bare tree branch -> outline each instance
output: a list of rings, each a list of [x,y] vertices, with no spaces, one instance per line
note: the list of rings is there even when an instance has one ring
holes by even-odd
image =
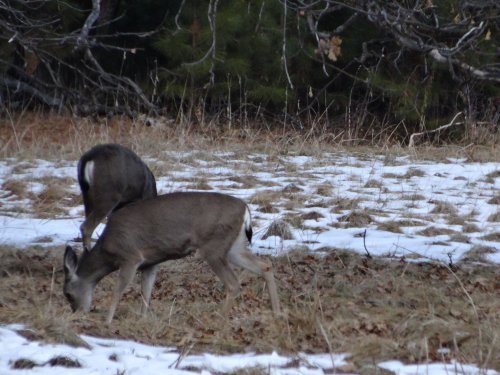
[[[184,63],[183,65],[188,67],[200,64],[204,61],[209,57],[211,57],[211,66],[209,70],[210,76],[210,80],[209,84],[213,86],[215,79],[215,75],[214,68],[215,70],[216,52],[216,17],[219,0],[210,0],[207,15],[209,22],[209,26],[212,33],[212,43],[210,47],[203,57],[198,60],[194,62],[188,63]]]
[[[284,5],[283,20],[283,32],[282,53],[282,62],[289,86],[293,91],[294,87],[290,77],[288,70],[286,52],[286,41],[287,13],[287,0],[284,0],[283,7]]]
[[[90,31],[94,24],[96,22],[100,15],[101,4],[101,0],[92,0],[92,10],[86,20],[82,28],[79,36],[76,42],[76,48],[81,48],[84,46],[88,46],[88,38]]]
[[[0,1],[0,44],[6,51],[0,59],[0,112],[8,106],[37,104],[59,109],[68,108],[80,114],[115,114],[122,113],[133,115],[137,110],[158,111],[157,107],[151,103],[137,83],[117,69],[113,71],[109,69],[109,64],[103,64],[102,52],[120,52],[120,56],[124,53],[136,53],[138,48],[123,43],[115,44],[117,40],[133,40],[150,37],[159,31],[162,25],[153,30],[135,33],[129,32],[113,32],[106,34],[99,34],[120,18],[111,19],[117,1],[93,0],[91,11],[82,10],[64,2],[59,2],[57,6],[73,12],[84,12],[88,14],[80,28],[75,30],[64,30],[62,16],[53,12],[53,2],[42,0],[12,0],[8,2]],[[106,15],[102,14],[104,4]],[[10,57],[8,53],[12,49]]]
[[[490,28],[498,29],[500,20],[500,3],[494,0],[474,1],[466,1],[460,2],[456,17],[446,19],[440,16],[436,10],[439,5],[433,6],[432,2],[416,1],[405,3],[397,0],[377,1],[353,0],[336,1],[332,0],[290,0],[290,8],[306,13],[308,27],[318,43],[320,39],[343,33],[360,17],[364,17],[376,26],[390,34],[403,49],[427,54],[437,62],[450,65],[451,69],[470,75],[479,80],[500,82],[500,66],[481,63],[471,57],[476,55],[478,51],[477,46],[486,38]],[[319,30],[320,21],[326,16],[339,10],[350,11],[351,15],[343,24],[326,30]],[[364,61],[366,57],[365,48],[360,61]],[[498,46],[495,54],[500,55]]]
[[[424,135],[432,134],[434,133],[438,133],[438,134],[442,131],[455,125],[460,125],[464,123],[462,122],[455,123],[457,122],[455,122],[458,117],[463,114],[462,112],[458,112],[448,124],[444,125],[432,130],[415,133],[413,133],[410,137],[408,145],[409,148],[413,148],[415,145],[415,139]]]

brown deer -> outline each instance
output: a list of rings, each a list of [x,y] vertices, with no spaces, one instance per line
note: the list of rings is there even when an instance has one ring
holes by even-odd
[[[225,285],[227,294],[224,312],[228,312],[230,303],[239,291],[240,285],[231,265],[238,266],[263,276],[268,288],[273,312],[279,315],[280,309],[278,295],[271,264],[251,253],[247,246],[251,242],[252,233],[250,212],[248,206],[241,200],[228,195],[206,192],[176,192],[129,204],[111,214],[102,234],[91,251],[85,250],[79,259],[71,246],[66,247],[64,258],[64,268],[65,274],[64,293],[74,311],[79,310],[90,311],[94,288],[102,278],[118,269],[118,280],[107,319],[109,324],[112,320],[120,298],[138,270],[142,271],[142,294],[143,300],[142,313],[148,308],[157,270],[158,264],[168,260],[178,259],[194,253],[206,261],[214,272]]]
[[[133,201],[155,197],[157,193],[154,175],[139,157],[132,150],[117,144],[102,144],[94,147],[83,154],[79,161],[77,169],[78,180],[82,193],[86,219],[80,227],[84,248],[88,250],[91,246],[91,237],[94,230],[99,223],[112,212]]]

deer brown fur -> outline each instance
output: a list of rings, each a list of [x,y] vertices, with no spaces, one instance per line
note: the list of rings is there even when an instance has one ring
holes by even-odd
[[[267,283],[273,311],[277,315],[280,311],[279,301],[271,264],[251,253],[248,247],[252,234],[250,214],[248,207],[242,200],[223,194],[203,192],[178,192],[132,203],[111,214],[105,229],[92,250],[85,250],[79,259],[71,246],[66,248],[64,259],[65,280],[64,293],[74,310],[89,311],[92,301],[92,295],[96,285],[102,278],[118,269],[118,278],[107,320],[111,323],[120,298],[138,270],[142,271],[143,312],[148,308],[158,264],[168,260],[178,259],[194,253],[206,261],[214,272],[225,285],[227,291],[226,312],[230,302],[239,291],[240,285],[231,265],[238,266],[263,276]]]
[[[81,231],[84,248],[89,250],[91,246],[91,236],[97,225],[112,212],[134,201],[155,197],[157,193],[154,175],[141,159],[132,150],[117,144],[102,144],[94,147],[83,154],[79,161],[77,169],[78,179],[82,194],[85,211],[85,220],[81,226]]]

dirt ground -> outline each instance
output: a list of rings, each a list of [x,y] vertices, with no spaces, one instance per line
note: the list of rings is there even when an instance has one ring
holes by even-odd
[[[407,362],[438,361],[453,359],[500,370],[498,338],[500,322],[500,275],[496,266],[449,265],[429,263],[412,263],[405,260],[372,258],[328,247],[314,254],[296,251],[284,256],[272,258],[284,315],[277,317],[272,316],[268,295],[262,279],[246,273],[241,276],[242,290],[227,318],[221,314],[224,297],[223,287],[205,263],[194,257],[165,263],[159,272],[153,294],[152,308],[147,316],[140,316],[140,298],[138,282],[129,290],[121,301],[114,322],[108,327],[104,322],[109,305],[114,281],[113,275],[106,278],[97,287],[92,311],[86,315],[72,313],[62,293],[62,248],[47,249],[35,248],[21,252],[11,248],[0,248],[0,321],[6,323],[23,322],[32,329],[24,332],[30,338],[82,345],[76,334],[132,339],[146,343],[176,346],[180,351],[228,353],[244,351],[294,353],[350,352],[353,370],[386,359],[397,359]]]

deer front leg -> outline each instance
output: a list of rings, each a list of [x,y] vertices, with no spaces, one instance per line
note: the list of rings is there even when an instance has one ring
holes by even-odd
[[[115,287],[112,303],[109,310],[106,322],[110,324],[113,318],[118,304],[126,288],[131,282],[133,279],[138,267],[135,263],[134,265],[130,265],[120,268],[117,283]]]

